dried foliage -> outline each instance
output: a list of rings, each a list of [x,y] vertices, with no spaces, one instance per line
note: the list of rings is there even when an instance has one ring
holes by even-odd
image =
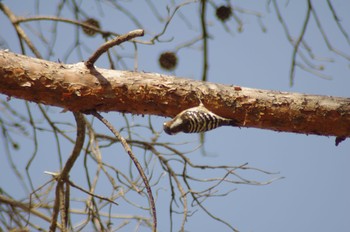
[[[225,5],[218,7],[216,10],[216,15],[218,18],[219,19],[224,22],[225,21],[229,19],[229,18],[232,14],[232,8],[230,6],[226,6]]]
[[[162,68],[166,70],[174,70],[176,68],[177,62],[177,57],[175,53],[171,52],[165,52],[161,54],[159,58],[159,63]]]
[[[90,18],[82,22],[85,24],[87,24],[93,27],[95,27],[99,29],[100,29],[100,25],[99,21],[93,18]],[[97,34],[97,31],[91,28],[84,26],[83,25],[82,29],[85,34],[89,36],[93,36]]]

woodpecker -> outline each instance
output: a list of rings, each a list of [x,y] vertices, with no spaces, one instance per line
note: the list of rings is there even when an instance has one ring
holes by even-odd
[[[181,112],[177,115],[171,120],[163,124],[164,131],[171,136],[180,132],[189,133],[198,133],[208,131],[214,129],[218,127],[227,125],[232,126],[238,126],[236,121],[232,119],[224,118],[215,114],[207,109],[201,102],[199,106],[187,109]]]

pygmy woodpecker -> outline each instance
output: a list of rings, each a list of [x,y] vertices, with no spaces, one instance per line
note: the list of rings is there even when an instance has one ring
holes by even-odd
[[[224,118],[215,114],[207,109],[201,102],[199,106],[187,109],[181,112],[177,115],[171,120],[163,124],[164,131],[171,136],[180,132],[189,133],[198,133],[208,131],[214,129],[218,127],[227,125],[232,126],[238,126],[236,121],[232,119]]]

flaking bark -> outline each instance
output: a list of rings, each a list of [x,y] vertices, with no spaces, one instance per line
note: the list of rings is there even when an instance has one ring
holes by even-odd
[[[243,127],[252,127],[280,131],[343,137],[350,137],[350,98],[345,98],[255,89],[204,82],[153,73],[137,72],[101,69],[87,69],[83,62],[69,65],[32,58],[1,50],[0,55],[0,93],[10,96],[48,105],[60,107],[72,111],[84,112],[94,110],[106,112],[113,111],[124,112],[136,114],[148,114],[171,117],[188,108],[198,106],[201,100],[206,108],[223,117],[234,119]]]

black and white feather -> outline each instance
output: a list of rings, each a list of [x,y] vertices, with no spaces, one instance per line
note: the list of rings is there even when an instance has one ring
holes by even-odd
[[[176,134],[180,132],[189,133],[198,133],[208,131],[224,125],[237,126],[236,121],[232,119],[228,119],[217,115],[210,111],[201,103],[199,106],[187,109],[181,112],[177,115],[171,120],[163,124],[164,131],[168,134],[172,135]]]

